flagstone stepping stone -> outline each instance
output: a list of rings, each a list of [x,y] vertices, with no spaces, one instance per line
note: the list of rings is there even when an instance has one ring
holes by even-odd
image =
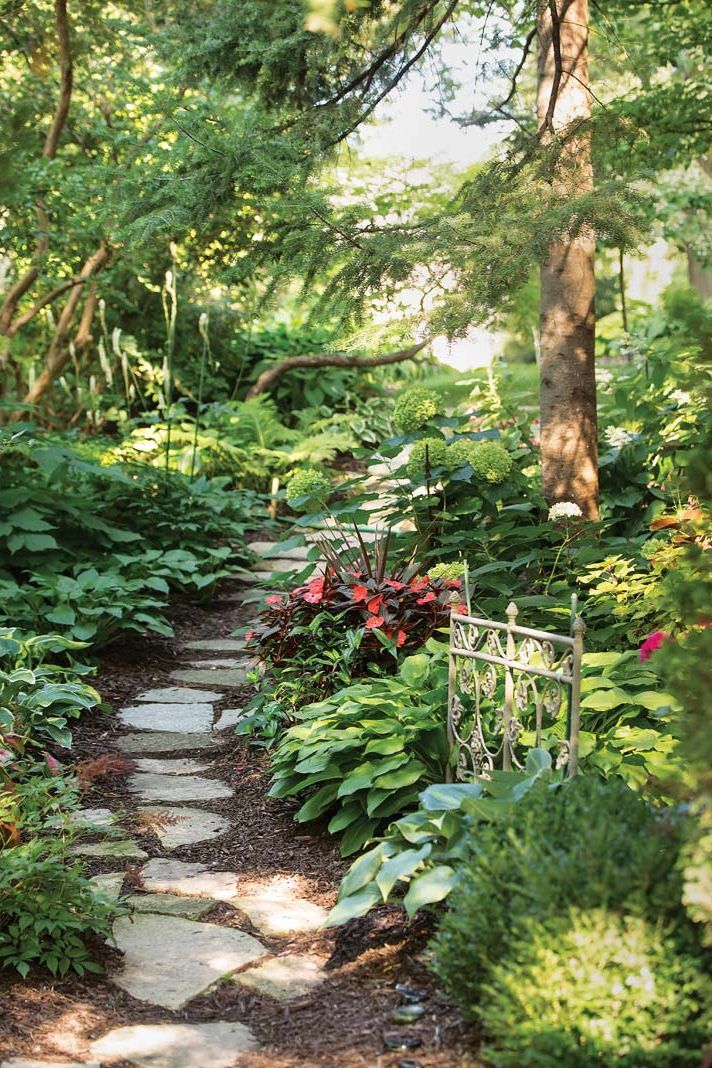
[[[116,1061],[128,1061],[139,1068],[232,1068],[239,1060],[239,1053],[257,1050],[258,1044],[251,1031],[243,1024],[230,1022],[200,1024],[175,1023],[126,1026],[112,1030],[92,1045],[92,1054],[101,1058],[104,1065]]]
[[[135,842],[128,840],[122,840],[103,843],[75,845],[70,851],[74,854],[98,858],[117,859],[146,859],[149,855],[137,846]]]
[[[247,666],[232,668],[216,668],[200,669],[196,668],[179,670],[170,673],[170,677],[180,681],[199,684],[208,682],[215,686],[230,688],[242,686],[246,682]]]
[[[150,893],[132,895],[125,901],[134,911],[156,913],[181,916],[185,918],[199,919],[208,912],[215,908],[215,900],[205,898],[193,898],[171,894],[161,894]]]
[[[199,762],[190,758],[169,759],[165,758],[142,758],[134,761],[135,766],[140,772],[174,775],[196,774],[207,770],[211,765],[206,762]]]
[[[184,648],[191,650],[220,653],[221,652],[240,652],[244,650],[245,646],[245,640],[238,638],[213,638],[193,641],[186,643]]]
[[[79,831],[96,834],[100,833],[113,835],[126,833],[116,826],[118,819],[117,815],[107,808],[89,808],[76,811],[70,815],[68,821],[71,826]]]
[[[255,541],[248,543],[247,548],[258,556],[283,559],[297,561],[307,561],[311,546],[307,545],[301,546],[293,546],[289,548],[285,548],[279,543],[264,541]]]
[[[125,876],[125,872],[117,872],[93,876],[89,880],[90,885],[93,892],[99,892],[111,900],[116,900],[119,898]]]
[[[329,911],[304,898],[295,897],[290,899],[278,897],[237,896],[230,900],[230,904],[248,916],[251,922],[262,934],[279,937],[318,930],[326,920]]]
[[[229,902],[235,897],[238,891],[238,876],[234,873],[226,871],[212,872],[200,863],[188,863],[172,859],[154,858],[141,868],[140,876],[143,887],[148,890],[198,897],[204,897]]]
[[[190,666],[200,668],[236,668],[244,666],[245,662],[244,658],[240,659],[232,658],[219,658],[217,659],[201,659],[189,661]]]
[[[174,807],[156,806],[140,810],[151,818],[151,827],[165,848],[169,850],[215,838],[227,832],[230,827],[230,822],[218,814],[205,810],[186,807]]]
[[[117,743],[122,750],[127,753],[169,753],[184,750],[190,751],[215,748],[215,741],[210,734],[186,734],[171,732],[157,732],[133,733],[124,735],[117,739]]]
[[[153,731],[169,730],[176,733],[189,734],[200,734],[210,730],[213,717],[213,708],[211,704],[203,703],[181,704],[150,703],[122,708],[118,717],[122,724],[142,730]]]
[[[265,947],[250,935],[234,929],[156,913],[139,913],[131,917],[121,917],[113,924],[113,942],[124,955],[122,964],[111,976],[113,982],[137,999],[174,1010],[180,1009],[225,976],[264,955]]]
[[[239,973],[233,977],[233,981],[256,990],[265,995],[281,1000],[287,1000],[307,994],[324,981],[326,975],[319,961],[306,956],[294,955],[273,958]]]
[[[233,796],[233,790],[226,784],[220,781],[199,776],[184,775],[178,776],[147,773],[138,773],[130,777],[128,786],[131,791],[138,794],[142,801],[189,801],[222,799]]]
[[[252,585],[262,581],[269,581],[273,575],[268,571],[264,570],[255,571],[244,575],[232,575],[232,581],[244,585]]]
[[[215,723],[213,729],[216,734],[230,728],[234,728],[241,718],[245,718],[248,714],[244,708],[233,708],[229,709],[224,709]]]
[[[0,1062],[0,1068],[102,1068],[98,1061],[85,1062],[77,1062],[37,1060],[32,1058],[18,1057],[14,1057]]]
[[[157,688],[142,692],[136,699],[143,702],[172,704],[181,703],[196,704],[213,702],[221,699],[222,694],[211,691],[186,687],[173,686],[171,687]]]

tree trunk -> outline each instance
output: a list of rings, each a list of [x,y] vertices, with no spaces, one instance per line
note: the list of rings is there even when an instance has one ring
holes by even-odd
[[[351,357],[339,353],[295,356],[281,362],[261,373],[246,395],[246,399],[250,399],[271,389],[279,379],[292,370],[300,368],[314,368],[334,366],[354,368],[382,366],[413,359],[430,341],[425,341],[409,348],[380,356],[364,357]]]
[[[595,281],[594,272],[595,234],[586,225],[568,237],[561,237],[551,244],[541,266],[540,336],[541,340],[540,400],[541,404],[541,449],[543,492],[549,503],[571,501],[577,504],[586,518],[598,519],[597,424],[595,370]],[[558,153],[551,189],[557,198],[577,195],[594,188],[588,127],[590,112],[588,61],[588,0],[538,0],[538,73],[537,112],[540,139]]]

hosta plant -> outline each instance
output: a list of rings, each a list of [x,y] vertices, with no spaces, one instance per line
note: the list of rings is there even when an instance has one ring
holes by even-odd
[[[342,689],[327,700],[307,706],[297,713],[297,723],[283,734],[272,755],[272,796],[283,797],[309,794],[295,815],[303,823],[329,814],[329,831],[342,834],[341,851],[344,856],[355,852],[389,820],[417,804],[418,795],[423,787],[444,777],[449,754],[445,725],[447,690],[447,668],[441,655],[420,653],[405,659],[397,676],[363,681]]]

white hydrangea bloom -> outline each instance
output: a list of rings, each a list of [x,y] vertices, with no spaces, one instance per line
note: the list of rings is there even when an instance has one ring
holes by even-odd
[[[623,427],[609,427],[605,429],[603,436],[609,446],[616,448],[622,448],[638,440],[640,435]]]
[[[551,506],[549,510],[548,517],[550,521],[566,518],[579,518],[583,514],[579,506],[573,502],[560,502]]]

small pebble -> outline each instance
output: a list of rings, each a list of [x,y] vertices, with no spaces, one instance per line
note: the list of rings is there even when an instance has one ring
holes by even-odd
[[[423,1001],[427,999],[427,992],[415,988],[405,983],[396,983],[395,988],[396,992],[400,995],[403,1001],[409,1003],[415,1003]]]
[[[422,1039],[414,1035],[391,1034],[384,1034],[383,1040],[385,1049],[394,1051],[414,1049],[419,1048],[422,1044]]]
[[[424,1015],[425,1011],[424,1006],[417,1004],[406,1004],[395,1008],[391,1013],[389,1018],[391,1022],[398,1024],[407,1024],[418,1020]]]
[[[421,1062],[409,1059],[407,1060],[403,1060],[398,1063],[398,1068],[422,1068]]]

